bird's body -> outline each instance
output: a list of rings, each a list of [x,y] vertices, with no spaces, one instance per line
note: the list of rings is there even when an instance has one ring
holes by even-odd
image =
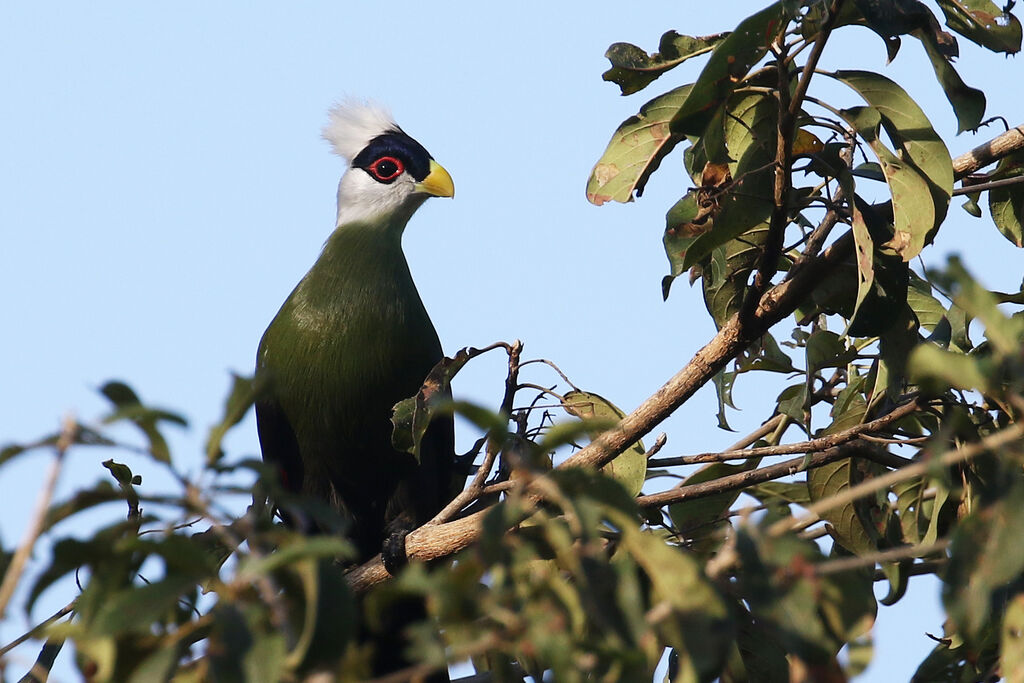
[[[334,109],[325,136],[351,165],[339,183],[337,224],[317,261],[288,297],[266,331],[258,349],[256,371],[261,389],[256,405],[258,428],[264,460],[276,467],[286,490],[328,503],[350,521],[350,535],[363,562],[384,549],[386,566],[390,548],[393,568],[395,550],[404,558],[404,534],[425,522],[451,498],[454,464],[453,424],[450,418],[433,422],[422,441],[418,458],[393,448],[391,415],[394,404],[415,394],[434,365],[443,358],[440,342],[415,286],[401,246],[402,233],[409,218],[428,196],[453,196],[451,179],[418,142],[409,137],[379,108],[349,105]],[[313,532],[316,526],[283,512],[287,522]]]
[[[419,464],[409,453],[398,453],[391,445],[391,411],[395,403],[416,393],[429,371],[442,357],[440,342],[418,294],[402,252],[399,231],[380,233],[379,227],[356,223],[337,229],[326,244],[320,258],[291,294],[262,338],[257,369],[269,378],[273,400],[263,400],[258,407],[260,436],[265,458],[280,468],[286,489],[325,501],[346,515],[353,526],[350,533],[363,561],[380,551],[387,534],[401,526],[407,531],[441,508],[451,480],[453,447],[450,421],[438,423],[425,441]]]

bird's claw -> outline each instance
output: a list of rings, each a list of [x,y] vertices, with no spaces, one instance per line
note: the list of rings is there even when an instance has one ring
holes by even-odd
[[[406,550],[406,538],[409,531],[403,530],[392,532],[385,540],[381,551],[382,561],[389,574],[393,576],[397,574],[402,568],[408,564],[409,559]]]

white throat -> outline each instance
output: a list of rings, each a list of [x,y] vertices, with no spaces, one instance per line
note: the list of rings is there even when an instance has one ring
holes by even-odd
[[[405,177],[400,178],[391,184],[383,184],[376,181],[360,169],[349,169],[340,179],[337,196],[337,214],[336,227],[352,223],[379,224],[383,227],[402,229],[414,213],[429,195],[415,192],[413,181]]]

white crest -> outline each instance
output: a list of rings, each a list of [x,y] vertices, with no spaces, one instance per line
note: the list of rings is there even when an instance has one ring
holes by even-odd
[[[386,132],[400,130],[388,110],[384,107],[376,103],[351,99],[347,99],[333,106],[329,112],[329,122],[322,130],[322,137],[331,144],[335,153],[350,161],[369,144],[371,140]]]

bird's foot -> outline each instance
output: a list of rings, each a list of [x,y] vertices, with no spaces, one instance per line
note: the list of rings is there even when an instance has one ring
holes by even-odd
[[[406,538],[409,532],[406,530],[400,530],[392,533],[385,539],[381,551],[382,559],[385,569],[393,576],[397,574],[402,568],[408,564],[409,559],[406,550]]]

